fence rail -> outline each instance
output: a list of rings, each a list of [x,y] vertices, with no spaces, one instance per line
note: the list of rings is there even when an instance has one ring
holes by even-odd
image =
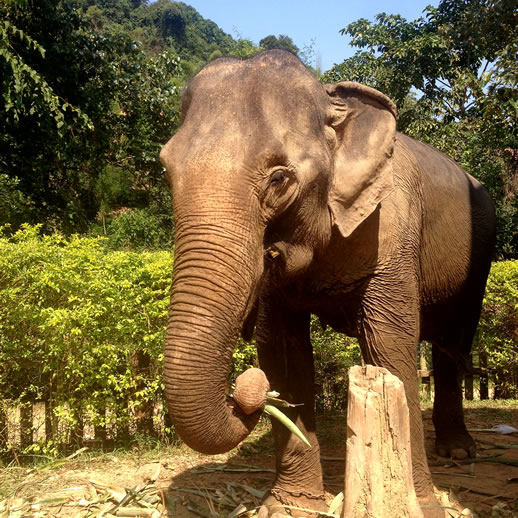
[[[127,425],[117,427],[109,424],[101,426],[95,424],[86,416],[78,422],[71,423],[57,417],[52,411],[51,405],[43,402],[37,402],[19,407],[8,406],[0,401],[0,458],[4,453],[9,457],[14,457],[18,463],[23,452],[28,455],[40,452],[50,451],[53,447],[61,453],[84,446],[88,446],[101,449],[111,449],[117,444],[126,444],[138,437],[156,438],[162,440],[171,438],[171,426],[167,415],[161,403],[151,404],[144,411],[135,413]],[[110,412],[107,408],[107,417],[109,422]]]

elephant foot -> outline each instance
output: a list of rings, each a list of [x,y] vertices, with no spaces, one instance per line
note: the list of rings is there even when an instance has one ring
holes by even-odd
[[[449,431],[446,433],[436,433],[436,450],[438,454],[443,457],[450,457],[456,459],[463,459],[475,457],[476,453],[476,448],[475,443],[472,438],[466,430],[458,431],[457,432]]]
[[[289,490],[278,487],[275,487],[270,490],[268,495],[263,502],[258,514],[258,518],[279,518],[283,517],[306,518],[315,518],[328,511],[324,494],[315,494],[309,491],[299,490]]]

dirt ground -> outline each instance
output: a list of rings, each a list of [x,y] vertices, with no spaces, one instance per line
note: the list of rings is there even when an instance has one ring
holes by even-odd
[[[274,452],[268,424],[265,420],[248,440],[231,453],[213,457],[199,455],[184,447],[154,449],[142,446],[127,452],[117,451],[96,456],[87,451],[74,458],[29,469],[13,467],[0,470],[0,518],[30,516],[40,517],[137,516],[188,518],[198,516],[254,516],[252,510],[257,507],[274,477]],[[518,466],[492,462],[457,464],[433,454],[434,436],[430,409],[424,409],[423,414],[427,451],[434,484],[450,507],[456,507],[459,512],[450,511],[449,516],[459,516],[462,509],[469,508],[480,517],[518,517]],[[345,419],[343,415],[319,416],[319,431],[326,492],[330,503],[335,495],[343,491],[345,436]],[[468,429],[485,429],[497,424],[507,424],[518,428],[518,407],[516,403],[505,406],[476,406],[465,410]],[[498,456],[518,462],[518,434],[503,435],[475,430],[472,434],[477,443],[478,458]],[[514,446],[506,449],[495,448],[495,445]]]

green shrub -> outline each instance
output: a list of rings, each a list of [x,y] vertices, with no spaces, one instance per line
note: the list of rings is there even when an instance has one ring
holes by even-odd
[[[126,427],[134,415],[151,402],[162,401],[162,381],[163,339],[168,309],[172,255],[167,252],[106,252],[102,239],[73,236],[68,240],[59,235],[40,236],[37,228],[25,226],[10,238],[0,237],[0,393],[15,406],[28,402],[43,401],[51,405],[54,416],[67,424],[68,433],[87,419],[96,426],[116,430]],[[62,437],[58,441],[67,442],[70,438]]]
[[[170,252],[110,251],[105,245],[105,239],[79,236],[40,235],[39,228],[26,225],[9,237],[0,233],[0,428],[0,450],[5,439],[6,407],[22,407],[41,400],[51,409],[52,431],[47,430],[47,441],[54,451],[74,441],[74,435],[81,437],[84,424],[93,425],[100,434],[114,438],[136,428],[141,434],[154,429],[150,410],[155,410],[155,418],[162,423],[164,413],[162,372],[164,335],[167,318],[173,257]],[[493,264],[488,283],[478,336],[501,397],[516,396],[518,384],[518,260]],[[357,341],[321,327],[314,316],[310,324],[314,353],[318,411],[343,410],[346,404],[347,368],[360,362],[360,351]],[[236,375],[257,362],[255,344],[240,340],[235,352],[232,373]]]
[[[162,218],[146,209],[131,209],[114,218],[108,227],[107,236],[108,239],[107,244],[110,249],[129,249],[133,250],[146,249],[163,249],[166,247],[172,247],[173,236],[172,232],[173,228],[170,220],[166,218]]]
[[[318,411],[333,411],[346,410],[348,381],[347,374],[348,368],[361,363],[361,354],[359,345],[357,340],[336,332],[329,328],[323,329],[317,318],[313,316],[311,323],[311,337],[313,346],[315,365],[315,381],[317,390],[316,401],[316,407]]]
[[[488,368],[495,382],[495,398],[518,398],[518,260],[493,263],[489,276],[484,301],[479,327],[478,336],[480,351],[487,354]]]

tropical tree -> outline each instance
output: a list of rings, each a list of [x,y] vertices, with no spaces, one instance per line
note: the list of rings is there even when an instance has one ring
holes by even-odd
[[[43,222],[47,230],[85,231],[107,207],[111,210],[114,204],[129,207],[149,206],[152,189],[163,184],[163,173],[157,158],[160,147],[170,136],[178,122],[179,87],[181,74],[176,53],[169,48],[149,57],[138,43],[115,27],[96,28],[90,19],[71,4],[57,0],[44,0],[32,3],[0,2],[2,20],[0,38],[0,71],[3,102],[0,106],[0,176],[9,188],[10,197],[3,196],[2,203],[12,208],[8,221],[16,225],[22,221]],[[124,179],[125,196],[112,197],[114,184]]]
[[[324,81],[356,80],[377,88],[394,99],[399,109],[399,129],[441,149],[458,161],[487,186],[496,202],[499,227],[497,248],[499,257],[518,258],[518,132],[516,124],[518,109],[518,65],[518,13],[512,0],[442,0],[437,8],[426,7],[423,17],[410,22],[398,15],[378,14],[374,23],[362,18],[341,31],[351,37],[351,44],[359,49],[355,55],[336,66],[324,76]]]
[[[273,35],[269,35],[260,40],[259,46],[267,50],[276,49],[280,49],[288,51],[296,55],[298,54],[299,50],[290,37],[285,35],[280,35],[277,37]]]

